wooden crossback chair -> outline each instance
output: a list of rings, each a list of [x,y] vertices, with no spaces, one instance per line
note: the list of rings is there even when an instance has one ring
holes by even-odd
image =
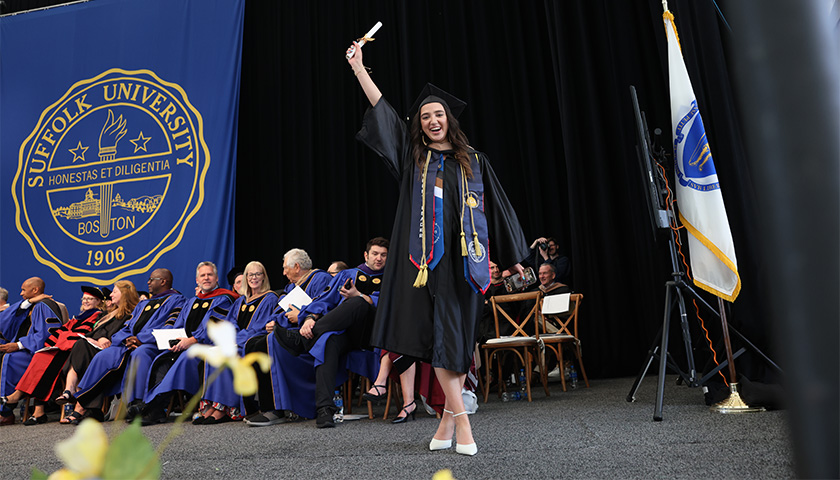
[[[534,360],[540,367],[540,377],[546,394],[548,397],[547,377],[540,352],[539,331],[538,323],[540,299],[542,295],[541,291],[530,292],[496,296],[491,297],[490,301],[494,317],[496,337],[489,340],[481,347],[484,352],[485,375],[484,390],[484,403],[488,401],[490,382],[490,370],[491,360],[495,357],[497,361],[497,368],[499,396],[503,387],[501,354],[509,352],[515,354],[526,371],[526,382],[528,401],[532,401],[531,392],[531,376]],[[513,318],[501,308],[501,304],[519,301],[531,301],[535,303],[525,317],[519,320]],[[500,335],[500,314],[502,322],[507,322],[514,327],[513,335],[505,336]],[[525,330],[530,329],[534,335]]]
[[[540,338],[544,344],[547,351],[551,351],[556,355],[561,373],[562,390],[566,392],[566,381],[563,372],[563,344],[572,344],[574,354],[577,360],[584,383],[588,389],[589,384],[582,359],[581,343],[578,334],[578,324],[579,308],[582,301],[583,295],[579,293],[572,294],[560,294],[556,296],[569,295],[568,310],[559,311],[551,306],[552,302],[545,302],[550,297],[541,297],[540,302],[541,321]],[[554,333],[548,333],[546,326],[547,318],[558,330]]]

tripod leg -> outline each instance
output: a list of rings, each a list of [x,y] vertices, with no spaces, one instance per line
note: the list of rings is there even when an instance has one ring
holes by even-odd
[[[654,359],[657,358],[659,350],[659,341],[663,331],[660,329],[648,353],[648,357],[633,385],[630,392],[626,398],[626,402],[634,402],[636,394]]]
[[[668,345],[671,305],[671,293],[673,286],[673,282],[666,282],[666,288],[665,309],[663,319],[662,335],[660,351],[659,374],[657,392],[654,415],[654,421],[660,421],[664,418],[662,416],[664,397],[664,388],[667,356],[666,354]]]
[[[684,297],[679,287],[676,287],[675,290],[680,312],[680,319],[683,341],[685,347],[688,366],[688,377],[685,382],[691,387],[697,387],[697,376],[692,347],[689,326],[687,318],[687,314]]]

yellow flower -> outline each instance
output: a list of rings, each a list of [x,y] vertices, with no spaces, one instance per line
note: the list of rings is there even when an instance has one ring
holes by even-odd
[[[432,480],[455,480],[452,474],[452,471],[448,469],[441,469],[435,473]]]
[[[103,468],[108,447],[108,438],[101,424],[93,419],[86,419],[79,424],[72,437],[55,444],[55,452],[68,468],[55,471],[48,479],[82,479],[99,477]]]
[[[232,370],[234,378],[234,390],[239,394],[245,396],[254,395],[257,391],[258,385],[255,371],[251,365],[256,362],[263,372],[268,372],[271,364],[271,359],[267,354],[260,352],[251,352],[243,358],[239,358],[236,340],[236,328],[230,321],[209,321],[207,328],[208,335],[213,342],[214,346],[196,344],[190,347],[187,352],[190,357],[199,357],[213,367],[222,368],[226,366]]]

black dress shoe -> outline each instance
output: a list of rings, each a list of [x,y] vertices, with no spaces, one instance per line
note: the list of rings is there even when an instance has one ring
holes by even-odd
[[[328,407],[320,407],[317,409],[316,428],[334,428],[335,424],[333,418],[335,412],[334,408]]]
[[[165,411],[161,409],[157,408],[147,409],[147,413],[142,416],[141,421],[141,426],[147,426],[155,424],[167,423],[167,416]]]
[[[295,356],[298,356],[307,352],[303,341],[303,337],[298,330],[290,330],[280,326],[275,326],[273,332],[280,345],[290,353]]]
[[[136,417],[142,414],[142,412],[144,405],[141,403],[134,403],[128,407],[126,411],[125,422],[130,424],[134,419]]]
[[[41,424],[47,423],[49,417],[45,414],[38,417],[34,416],[30,416],[30,418],[23,422],[23,425],[28,426],[36,425]]]

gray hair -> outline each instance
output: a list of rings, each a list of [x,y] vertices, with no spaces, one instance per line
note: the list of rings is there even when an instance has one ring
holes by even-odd
[[[308,270],[312,268],[312,261],[307,252],[301,249],[297,248],[293,248],[287,252],[284,256],[284,260],[288,260],[291,265],[298,264],[304,270]]]
[[[9,295],[7,290],[1,287],[0,288],[0,301],[3,304],[7,303],[8,297]]]
[[[199,269],[203,267],[208,266],[212,267],[213,271],[213,274],[218,277],[218,271],[216,266],[213,262],[207,261],[202,261],[204,262],[200,262],[196,268],[196,277],[200,276],[199,275]]]

